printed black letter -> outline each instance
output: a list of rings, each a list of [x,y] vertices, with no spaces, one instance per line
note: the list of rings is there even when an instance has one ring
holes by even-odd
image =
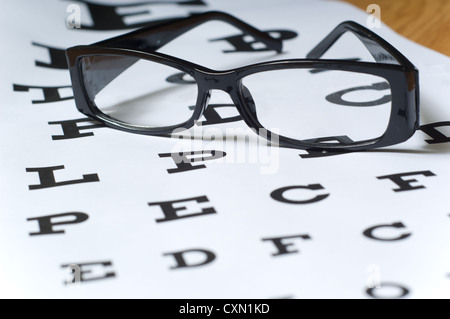
[[[233,46],[236,50],[223,50],[224,53],[245,52],[255,52],[268,51],[273,50],[260,42],[255,40],[253,37],[243,34],[209,40],[212,42],[219,41],[226,41]],[[287,40],[295,38],[297,36],[297,32],[286,30],[269,30],[263,32],[270,34],[271,36],[281,40]]]
[[[433,144],[450,142],[450,137],[447,136],[435,128],[439,127],[450,126],[450,121],[444,121],[442,122],[438,122],[420,126],[420,130],[421,130],[426,134],[433,138],[429,140],[424,140],[429,144]]]
[[[352,139],[345,135],[341,135],[343,136],[337,136],[317,138],[305,140],[305,142],[314,143],[324,143],[325,145],[331,142],[336,142],[332,144],[348,145],[354,142]],[[299,156],[302,158],[314,158],[330,156],[340,155],[348,153],[349,152],[343,151],[329,151],[309,150],[304,150],[309,154],[300,154]]]
[[[78,180],[72,180],[60,182],[55,182],[54,171],[56,170],[60,170],[65,168],[63,164],[59,166],[46,167],[30,168],[26,168],[26,172],[38,172],[40,181],[42,183],[35,185],[29,185],[29,189],[31,190],[47,188],[68,185],[73,184],[93,182],[98,182],[99,178],[97,174],[93,174],[83,175],[83,178]]]
[[[66,70],[69,68],[68,67],[66,59],[65,50],[64,49],[56,48],[37,43],[33,42],[32,43],[33,45],[47,49],[50,57],[50,63],[43,62],[39,61],[35,61],[35,65],[41,67],[56,69]]]
[[[196,267],[208,264],[215,260],[216,256],[213,252],[203,249],[191,249],[177,252],[168,253],[164,253],[163,256],[173,256],[177,264],[174,266],[170,267],[170,269],[176,269],[192,267]],[[186,261],[185,256],[194,254],[199,253],[204,256],[204,260],[197,260],[194,262],[191,261],[190,263]]]
[[[310,199],[304,200],[293,200],[285,198],[284,195],[285,192],[294,189],[300,189],[317,190],[321,190],[325,188],[319,184],[309,184],[311,185],[303,186],[290,186],[281,188],[274,191],[270,194],[271,197],[276,200],[284,203],[295,204],[307,204],[317,202],[322,200],[328,197],[329,195],[330,194],[325,194],[317,195],[314,197]]]
[[[156,219],[156,222],[164,222],[186,218],[199,216],[211,214],[217,213],[213,207],[202,208],[201,212],[191,213],[185,214],[180,216],[176,213],[179,211],[183,211],[187,209],[185,206],[174,207],[174,203],[178,203],[194,201],[198,203],[204,203],[209,202],[207,196],[201,196],[199,197],[190,198],[179,200],[170,201],[162,202],[158,202],[148,203],[149,206],[159,205],[161,208],[165,216],[165,218],[160,219]]]
[[[100,276],[92,277],[88,277],[86,278],[85,274],[89,274],[93,272],[93,270],[99,266],[102,268],[108,267],[112,266],[112,262],[108,261],[104,261],[106,262],[101,262],[79,263],[73,263],[61,265],[61,268],[66,268],[68,267],[73,268],[73,266],[78,266],[80,269],[79,274],[78,274],[80,282],[87,281],[101,280],[102,279],[112,278],[116,276],[115,272],[104,272]],[[64,284],[68,285],[68,282],[64,282]],[[90,266],[95,266],[93,267],[88,267]]]
[[[411,179],[405,180],[401,178],[404,176],[422,175],[428,177],[432,176],[436,176],[435,174],[430,171],[417,171],[415,172],[411,172],[395,174],[376,177],[379,179],[389,179],[393,182],[399,186],[399,188],[393,189],[394,192],[407,191],[418,189],[422,189],[426,187],[422,185],[418,185],[414,186],[410,184],[418,181],[415,179]]]
[[[242,116],[240,115],[229,117],[224,118],[220,116],[216,109],[221,108],[232,108],[236,110],[235,105],[233,104],[209,104],[203,113],[203,115],[206,119],[206,121],[202,121],[197,123],[197,125],[201,125],[203,126],[208,125],[225,123],[234,122],[242,120]],[[193,106],[189,108],[192,110],[196,107],[194,106]]]
[[[31,233],[28,235],[33,236],[39,235],[58,234],[63,234],[66,232],[63,230],[54,230],[52,226],[61,225],[66,225],[80,223],[84,222],[88,219],[88,215],[84,213],[78,212],[71,212],[69,213],[65,213],[45,216],[30,218],[27,219],[27,221],[31,221],[35,220],[38,221],[40,232]],[[74,217],[68,220],[64,218],[62,219],[64,220],[57,222],[53,220],[61,217],[65,217],[68,216]]]
[[[408,295],[410,291],[406,288],[398,284],[392,283],[382,283],[380,288],[369,288],[365,291],[370,297],[378,299],[387,299],[402,298]],[[385,288],[389,286],[388,291],[389,294],[389,288],[395,288],[399,290],[399,294],[394,296],[390,295],[383,296],[383,288]]]
[[[384,228],[393,228],[395,229],[406,228],[406,227],[403,223],[399,222],[395,222],[392,224],[387,224],[374,226],[369,228],[363,232],[363,235],[371,239],[381,241],[397,241],[405,239],[411,236],[413,234],[409,233],[404,233],[396,237],[390,238],[385,238],[377,237],[374,233],[377,229]]]
[[[198,165],[194,166],[190,163],[200,162],[217,159],[226,156],[226,153],[222,151],[212,150],[203,150],[201,151],[197,151],[174,153],[160,153],[158,157],[164,158],[171,157],[175,163],[178,168],[168,169],[167,170],[169,174],[183,172],[198,169],[206,168],[206,165]],[[209,156],[194,157],[194,155],[204,155],[206,154]]]
[[[113,30],[133,28],[137,28],[165,22],[182,17],[176,17],[157,20],[151,18],[151,12],[145,5],[158,5],[203,6],[207,6],[202,0],[184,1],[150,1],[146,2],[125,4],[119,5],[94,3],[83,0],[77,0],[75,1],[85,3],[88,9],[93,22],[91,26],[82,24],[81,29],[100,30]],[[132,23],[126,23],[125,19],[128,17],[137,17],[141,20],[143,19],[138,17],[143,15],[150,16],[150,18],[142,22]]]
[[[351,88],[334,93],[330,94],[331,95],[326,96],[326,100],[332,103],[340,105],[361,107],[368,106],[366,107],[380,105],[387,103],[391,101],[391,95],[385,95],[377,100],[361,102],[354,102],[348,101],[343,99],[343,96],[348,93],[361,90],[376,90],[380,91],[390,89],[389,83],[385,82],[378,82],[380,83],[375,83],[369,86],[363,86]]]
[[[283,241],[285,239],[299,238],[305,240],[310,240],[311,238],[309,235],[305,234],[302,234],[298,235],[288,236],[278,237],[266,238],[262,238],[262,241],[272,241],[278,250],[277,252],[272,254],[272,256],[276,256],[295,253],[299,252],[300,251],[294,249],[290,250],[288,248],[289,246],[293,246],[294,245],[292,242],[284,244]]]
[[[33,86],[13,84],[13,90],[16,92],[27,92],[31,89],[41,89],[44,96],[44,100],[32,100],[32,104],[40,104],[45,103],[58,102],[73,99],[73,96],[61,97],[59,90],[60,89],[71,88],[71,86],[59,86],[49,87]]]
[[[84,130],[104,127],[106,126],[100,123],[88,118],[83,118],[81,119],[68,120],[62,121],[58,121],[48,122],[49,125],[60,125],[63,131],[63,135],[53,135],[52,138],[54,140],[60,140],[71,139],[89,136],[93,136],[95,134],[92,132],[88,132],[82,133],[79,131]],[[88,122],[88,125],[78,126],[78,123],[82,123],[84,122]]]

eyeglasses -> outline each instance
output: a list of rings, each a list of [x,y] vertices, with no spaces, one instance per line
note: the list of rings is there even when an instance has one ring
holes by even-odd
[[[308,150],[337,151],[357,151],[396,144],[407,140],[419,126],[419,100],[418,69],[396,49],[376,34],[354,22],[348,21],[340,24],[308,54],[306,59],[293,59],[264,62],[224,71],[217,71],[171,56],[156,51],[175,38],[207,21],[218,20],[231,24],[277,52],[282,52],[282,42],[224,12],[207,12],[186,18],[174,20],[160,25],[147,27],[87,46],[78,46],[67,49],[66,53],[68,60],[76,105],[82,113],[110,127],[134,133],[153,135],[167,135],[176,130],[189,129],[199,120],[207,106],[212,90],[221,90],[227,92],[247,125],[261,135],[282,146]],[[319,59],[345,32],[351,32],[364,44],[377,63],[341,60]]]

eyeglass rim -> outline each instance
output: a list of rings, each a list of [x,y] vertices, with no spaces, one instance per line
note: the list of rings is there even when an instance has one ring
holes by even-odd
[[[240,91],[239,84],[245,77],[255,73],[294,68],[316,68],[356,72],[378,76],[388,81],[391,86],[392,101],[391,114],[387,129],[383,135],[375,139],[356,142],[350,145],[330,144],[313,144],[278,135],[267,131],[272,139],[277,139],[280,146],[302,149],[335,150],[359,150],[396,144],[407,140],[418,127],[417,114],[415,106],[415,86],[411,89],[407,87],[413,82],[417,83],[418,71],[413,67],[400,65],[355,61],[316,59],[295,59],[268,61],[222,71],[213,70],[200,65],[158,52],[145,52],[131,49],[94,46],[77,46],[67,50],[71,72],[75,101],[80,112],[110,127],[129,132],[148,135],[169,135],[176,129],[192,127],[201,116],[205,107],[207,89],[201,87],[199,79],[207,75],[208,77],[226,73],[234,73],[235,81],[229,83],[238,94],[230,94],[239,112],[249,127],[257,131],[266,130],[259,122],[256,116],[250,112]],[[101,112],[89,99],[85,89],[81,71],[81,62],[84,57],[97,55],[122,56],[134,57],[164,64],[189,74],[194,77],[199,90],[195,109],[190,119],[177,125],[160,128],[152,128],[129,124],[109,117]],[[398,114],[404,114],[400,119]]]

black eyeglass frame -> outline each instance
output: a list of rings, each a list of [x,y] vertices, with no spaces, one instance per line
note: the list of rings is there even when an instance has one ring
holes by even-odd
[[[66,50],[76,106],[80,112],[110,127],[128,132],[149,135],[169,135],[176,129],[189,129],[198,121],[207,106],[211,90],[217,89],[227,92],[247,125],[270,141],[276,140],[280,146],[300,149],[326,151],[358,151],[387,146],[403,142],[410,138],[419,127],[419,86],[418,71],[410,61],[391,45],[373,32],[354,22],[347,21],[340,24],[308,54],[306,59],[291,59],[264,62],[224,71],[213,70],[185,60],[155,51],[182,34],[207,21],[220,20],[233,25],[280,53],[282,49],[282,42],[226,13],[212,11],[181,19],[177,19],[160,25],[145,27],[129,33],[86,46],[76,46]],[[377,138],[348,144],[336,143],[316,143],[312,140],[297,140],[271,133],[259,123],[250,93],[242,83],[242,79],[251,74],[275,70],[299,68],[348,71],[373,75],[383,78],[389,83],[391,90],[391,113],[387,128],[383,135]],[[189,75],[195,80],[198,90],[196,106],[190,119],[178,125],[155,128],[133,125],[114,119],[101,112],[89,98],[82,76],[81,62],[84,57],[101,55],[134,57],[167,65]],[[319,58],[347,31],[352,32],[362,41],[377,62],[367,62],[323,59]]]

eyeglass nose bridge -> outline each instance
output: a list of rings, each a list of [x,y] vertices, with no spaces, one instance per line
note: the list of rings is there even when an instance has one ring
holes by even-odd
[[[237,81],[237,75],[235,71],[216,72],[212,72],[202,71],[197,70],[195,77],[196,81],[199,86],[199,88],[206,92],[214,90],[221,90],[230,93],[235,89]]]
[[[238,111],[243,117],[246,122],[248,117],[247,113],[255,114],[256,112],[255,103],[251,94],[247,87],[244,86],[235,71],[217,72],[211,73],[209,72],[199,71],[196,75],[196,81],[199,87],[199,91],[202,96],[200,97],[199,101],[202,105],[199,116],[201,116],[208,105],[213,90],[218,90],[226,92],[230,97]]]

